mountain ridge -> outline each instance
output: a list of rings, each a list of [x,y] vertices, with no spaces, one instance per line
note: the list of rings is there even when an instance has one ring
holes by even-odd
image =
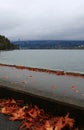
[[[22,49],[84,49],[84,41],[79,41],[73,40],[69,41],[71,40],[25,40],[27,41],[24,40],[22,41],[13,41],[12,43],[19,46],[21,50]]]

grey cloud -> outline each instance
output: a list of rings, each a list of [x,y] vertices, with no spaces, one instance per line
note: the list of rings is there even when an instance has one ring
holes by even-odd
[[[20,38],[21,39],[27,39],[31,40],[38,39],[70,39],[84,39],[83,37],[84,31],[83,25],[84,21],[84,1],[82,0],[69,0],[71,1],[63,0],[30,0],[0,0],[0,34],[6,35],[8,37],[12,40],[14,39],[16,40]]]

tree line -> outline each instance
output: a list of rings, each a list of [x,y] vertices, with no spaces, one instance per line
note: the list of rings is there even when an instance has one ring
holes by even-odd
[[[0,50],[7,50],[18,49],[18,45],[15,45],[11,43],[9,39],[4,36],[0,35]]]

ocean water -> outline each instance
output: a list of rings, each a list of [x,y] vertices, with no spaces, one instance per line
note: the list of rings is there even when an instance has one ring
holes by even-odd
[[[74,72],[77,72],[84,73],[84,50],[14,50],[12,51],[1,51],[0,54],[0,63],[2,63],[14,65],[19,65],[31,67],[44,68],[46,69],[59,70]]]

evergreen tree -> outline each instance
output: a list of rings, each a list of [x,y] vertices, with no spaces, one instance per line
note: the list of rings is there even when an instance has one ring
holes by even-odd
[[[0,50],[5,50],[18,49],[18,46],[15,45],[11,43],[9,39],[4,36],[0,35]]]

